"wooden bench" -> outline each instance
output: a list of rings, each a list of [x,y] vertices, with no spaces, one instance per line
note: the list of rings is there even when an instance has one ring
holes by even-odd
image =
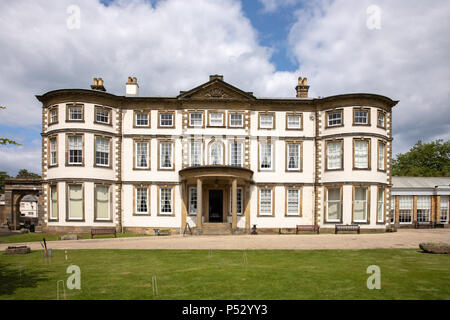
[[[415,229],[424,228],[436,228],[437,223],[434,221],[425,221],[427,222],[414,221],[414,227]]]
[[[318,235],[320,232],[320,227],[316,224],[314,225],[296,225],[296,234],[298,234],[298,232],[316,232]]]
[[[116,229],[114,228],[92,228],[91,231],[91,239],[93,239],[94,235],[99,235],[114,234],[114,237],[118,237],[116,235]]]
[[[356,231],[359,235],[360,233],[360,226],[355,224],[351,225],[347,225],[349,224],[345,225],[335,225],[335,234],[337,234],[339,230],[340,231]]]

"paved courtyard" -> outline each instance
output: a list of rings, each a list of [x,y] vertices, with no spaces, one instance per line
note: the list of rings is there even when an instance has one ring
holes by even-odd
[[[175,249],[208,249],[227,250],[278,249],[292,249],[296,250],[315,249],[369,249],[392,248],[417,248],[420,242],[445,242],[450,243],[450,228],[444,229],[418,230],[406,229],[393,233],[353,234],[325,234],[317,235],[313,234],[293,235],[246,235],[224,236],[184,236],[179,235],[167,236],[158,236],[126,238],[112,238],[77,240],[53,241],[47,242],[48,248],[57,249]],[[24,243],[33,250],[38,250],[42,249],[39,242]],[[2,251],[9,245],[20,245],[17,243],[0,245]]]

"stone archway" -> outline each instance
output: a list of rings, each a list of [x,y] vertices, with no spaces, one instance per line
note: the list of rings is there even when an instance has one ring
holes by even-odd
[[[38,199],[37,212],[37,218],[31,220],[35,227],[36,231],[42,228],[44,219],[43,214],[43,202],[44,200],[42,186],[42,179],[36,179],[10,178],[5,180],[5,216],[10,225],[13,230],[17,230],[19,227],[22,219],[20,215],[20,200],[26,195],[33,195]]]

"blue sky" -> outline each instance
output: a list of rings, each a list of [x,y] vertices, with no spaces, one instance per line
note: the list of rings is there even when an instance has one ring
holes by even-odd
[[[107,91],[122,96],[127,76],[137,76],[142,95],[175,95],[181,90],[188,90],[208,80],[208,74],[223,74],[226,81],[257,96],[293,97],[297,78],[307,76],[311,86],[309,95],[314,97],[353,92],[367,92],[383,94],[401,102],[394,108],[394,153],[405,152],[419,139],[425,141],[450,138],[449,92],[450,76],[449,29],[450,1],[434,0],[434,7],[420,0],[321,0],[313,1],[291,0],[189,0],[166,0],[162,1],[130,0],[17,0],[0,2],[0,48],[0,105],[9,109],[0,111],[0,136],[18,140],[23,146],[0,147],[0,169],[14,176],[22,167],[40,174],[41,106],[34,95],[61,88],[89,88],[93,77],[103,77]],[[80,11],[80,28],[68,28],[68,21],[72,16],[70,9],[74,4]],[[378,13],[379,28],[369,27],[369,20],[374,18],[373,7]]]

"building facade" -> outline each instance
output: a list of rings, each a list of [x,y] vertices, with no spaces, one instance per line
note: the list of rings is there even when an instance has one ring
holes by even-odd
[[[410,228],[430,225],[433,226],[449,227],[449,208],[450,186],[450,177],[393,177],[392,197],[391,208],[391,223],[395,223],[398,228]]]
[[[248,232],[255,224],[259,230],[276,231],[280,228],[293,228],[297,225],[319,224],[322,229],[333,229],[335,224],[360,224],[362,230],[384,230],[390,222],[389,212],[391,195],[392,108],[398,103],[385,96],[365,93],[309,98],[307,80],[300,78],[293,98],[258,98],[225,82],[221,75],[213,75],[208,82],[174,97],[140,97],[136,78],[128,78],[125,97],[106,93],[102,79],[95,79],[91,90],[69,89],[51,91],[37,97],[42,103],[42,170],[44,197],[44,230],[59,232],[82,232],[94,227],[113,227],[130,232],[151,232],[156,228],[184,229],[187,225],[200,233],[213,223],[224,223],[236,232]]]

